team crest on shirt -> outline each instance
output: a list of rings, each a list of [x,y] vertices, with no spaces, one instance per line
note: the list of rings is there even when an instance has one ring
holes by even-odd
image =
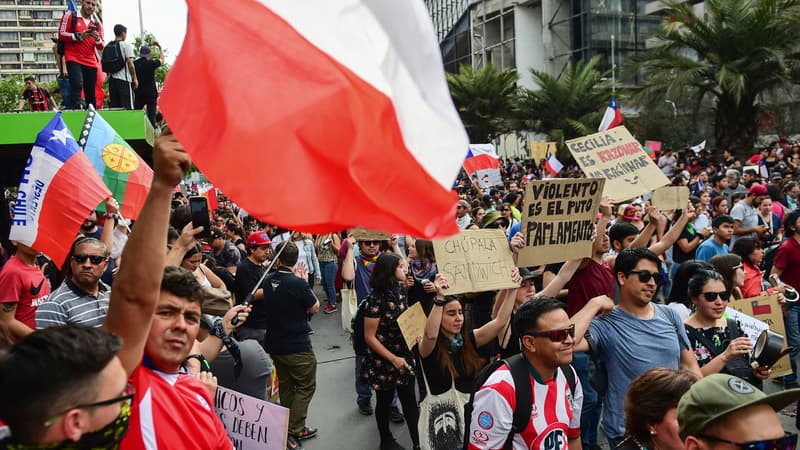
[[[534,402],[534,404],[532,404],[531,413],[531,418],[532,420],[538,418],[539,415],[537,406]]]
[[[478,423],[480,427],[486,430],[490,430],[494,425],[494,421],[493,417],[491,413],[487,411],[482,411],[478,417]]]
[[[202,395],[198,394],[196,394],[196,396],[198,400],[202,407],[208,411],[212,410],[211,409],[210,405],[208,403]]]
[[[567,447],[567,441],[566,434],[563,423],[555,423],[550,425],[539,434],[529,448],[532,450],[565,450]]]

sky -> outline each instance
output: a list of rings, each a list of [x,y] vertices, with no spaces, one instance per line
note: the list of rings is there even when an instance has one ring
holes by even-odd
[[[173,64],[180,49],[186,29],[186,3],[182,0],[141,0],[144,30],[153,34],[167,52],[166,59],[168,63]],[[138,0],[103,0],[103,11],[104,39],[107,43],[114,39],[113,28],[114,24],[124,24],[128,30],[127,42],[133,44],[134,38],[140,34]]]

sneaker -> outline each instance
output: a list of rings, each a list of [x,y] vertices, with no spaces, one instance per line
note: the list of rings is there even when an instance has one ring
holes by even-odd
[[[299,441],[294,437],[290,435],[287,438],[286,449],[289,450],[303,450],[303,448]]]
[[[308,439],[313,437],[317,435],[318,429],[316,428],[304,426],[301,432],[293,436],[299,440],[303,440]]]
[[[381,440],[380,446],[380,450],[405,450],[405,448],[400,445],[394,438],[390,438],[389,440]]]
[[[375,412],[369,402],[366,403],[358,405],[359,412],[363,415],[367,416],[371,415]]]
[[[324,313],[327,314],[331,314],[337,311],[337,306],[335,305],[328,304],[324,309]]]
[[[397,423],[401,423],[405,421],[404,416],[401,412],[398,407],[393,407],[391,410],[391,414],[390,418],[392,422]]]

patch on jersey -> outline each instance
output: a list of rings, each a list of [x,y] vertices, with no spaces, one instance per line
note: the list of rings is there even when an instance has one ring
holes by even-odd
[[[199,394],[196,394],[196,396],[198,400],[202,407],[208,411],[212,410],[210,406],[203,396]]]
[[[745,395],[754,393],[754,388],[749,384],[743,380],[735,377],[728,380],[728,385],[730,389],[736,393]]]
[[[478,417],[478,423],[480,427],[486,430],[493,428],[494,422],[493,416],[487,411],[482,411]]]
[[[537,406],[534,402],[534,404],[532,404],[531,413],[531,418],[534,419],[538,418],[539,415]]]
[[[567,447],[567,440],[565,430],[563,429],[564,425],[563,423],[555,423],[551,424],[539,434],[530,447],[530,449],[541,450],[565,450]]]
[[[474,430],[472,434],[472,441],[478,444],[484,444],[488,443],[489,437],[486,433],[480,430]]]

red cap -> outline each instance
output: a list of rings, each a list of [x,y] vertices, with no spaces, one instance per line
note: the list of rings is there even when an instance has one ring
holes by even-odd
[[[767,188],[763,185],[762,184],[754,183],[749,189],[747,192],[750,195],[762,196],[767,195]]]
[[[255,247],[265,245],[270,245],[271,243],[270,239],[266,232],[262,231],[257,231],[249,234],[247,240],[247,247]]]

